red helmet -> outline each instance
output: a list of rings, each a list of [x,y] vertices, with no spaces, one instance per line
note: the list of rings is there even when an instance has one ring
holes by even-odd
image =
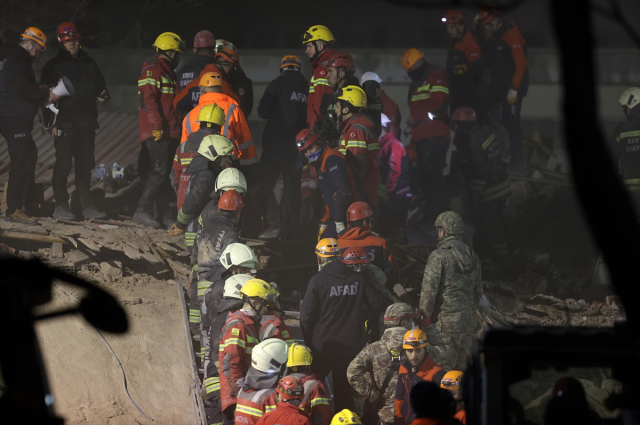
[[[552,390],[552,397],[574,397],[584,399],[586,399],[585,391],[581,383],[577,379],[570,377],[563,377],[558,380],[555,384]]]
[[[215,47],[216,43],[216,40],[214,36],[211,32],[206,30],[202,30],[195,35],[194,42],[194,48],[200,48]]]
[[[313,143],[319,139],[319,135],[311,130],[307,128],[300,131],[296,137],[296,145],[301,153],[306,149]]]
[[[502,11],[494,4],[490,4],[480,8],[478,14],[478,21],[482,24],[488,24],[491,19],[495,16],[502,15]]]
[[[284,376],[278,383],[276,388],[276,392],[280,395],[283,400],[302,400],[304,397],[304,387],[302,382],[300,378],[292,376]]]
[[[80,35],[77,30],[76,26],[70,22],[62,22],[57,28],[56,32],[57,36],[57,40],[62,43],[62,42],[72,40],[79,39]]]
[[[235,211],[239,210],[244,207],[244,203],[241,195],[237,191],[233,190],[230,190],[223,193],[218,203],[218,208],[222,210],[231,211]]]
[[[466,20],[461,10],[455,9],[447,11],[442,19],[443,24],[446,25],[453,24],[457,24]]]
[[[346,217],[347,222],[349,222],[368,218],[373,216],[374,214],[370,206],[365,202],[359,201],[350,205],[346,213]]]
[[[453,113],[451,119],[453,121],[476,121],[476,114],[473,109],[469,107],[464,106],[456,109]]]
[[[344,67],[353,74],[356,70],[355,63],[351,55],[345,52],[337,52],[332,55],[329,59],[327,63],[326,67],[331,67],[335,68]]]
[[[220,58],[236,66],[239,64],[239,57],[238,55],[233,49],[229,48],[225,48],[221,49],[219,48],[215,56],[216,58]]]
[[[368,254],[363,247],[357,246],[353,246],[346,249],[343,254],[342,259],[343,263],[348,265],[355,264],[370,264],[370,259]]]

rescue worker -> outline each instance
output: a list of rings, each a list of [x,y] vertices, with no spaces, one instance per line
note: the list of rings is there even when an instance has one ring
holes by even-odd
[[[494,269],[494,265],[498,268],[504,270],[508,265],[508,249],[507,245],[508,229],[503,213],[505,206],[506,200],[511,194],[510,181],[505,164],[502,159],[500,146],[493,127],[477,121],[475,112],[470,107],[462,107],[455,110],[452,115],[451,126],[455,132],[454,143],[460,155],[462,172],[468,183],[469,203],[476,223],[476,232],[474,236],[474,244],[483,264],[483,269],[487,272]]]
[[[214,35],[208,30],[202,30],[197,33],[194,38],[194,45],[193,50],[194,54],[187,63],[178,69],[176,73],[178,80],[178,92],[182,91],[190,82],[199,77],[202,70],[208,65],[213,63],[216,47],[216,40]]]
[[[460,107],[465,106],[480,112],[480,101],[478,95],[478,77],[480,69],[481,50],[476,40],[467,27],[466,20],[461,10],[454,9],[446,12],[442,20],[448,37],[451,41],[447,54],[446,68],[448,81],[450,85],[449,94],[450,108],[451,112]]]
[[[51,132],[56,152],[56,161],[54,165],[52,182],[56,204],[54,217],[69,220],[76,220],[76,216],[69,207],[69,195],[67,189],[67,180],[74,166],[75,187],[83,219],[106,218],[106,213],[97,210],[89,198],[91,172],[95,165],[95,129],[99,128],[98,121],[97,103],[107,103],[110,97],[105,81],[97,65],[80,46],[80,35],[75,25],[70,22],[63,22],[57,28],[56,33],[59,44],[58,55],[47,62],[42,70],[40,82],[48,86],[55,86],[61,78],[66,77],[74,88],[74,95],[62,97],[57,104],[59,112]]]
[[[618,124],[614,130],[610,139],[610,143],[614,156],[614,160],[617,166],[623,182],[627,188],[636,209],[636,214],[640,214],[640,105],[640,88],[636,87],[632,87],[624,91],[619,100],[621,106],[626,117],[626,121]]]
[[[304,397],[301,404],[306,413],[309,415],[312,425],[329,425],[332,417],[329,402],[329,396],[322,381],[318,380],[316,374],[311,372],[311,365],[313,361],[313,356],[310,349],[306,346],[294,342],[289,348],[286,375],[300,379],[304,387]]]
[[[299,378],[291,376],[284,376],[278,383],[276,388],[277,396],[276,394],[277,404],[275,410],[267,413],[259,419],[256,425],[313,425],[300,406],[304,399],[305,395],[305,389],[302,382]]]
[[[149,170],[140,170],[145,177],[145,184],[136,211],[132,217],[132,221],[154,228],[160,228],[160,219],[168,229],[173,223],[169,206],[172,197],[169,176],[172,166],[172,160],[180,139],[180,123],[178,114],[173,104],[177,87],[174,69],[179,62],[179,54],[185,50],[185,44],[177,34],[167,32],[159,35],[154,44],[157,53],[144,63],[138,82],[138,97],[141,147],[138,164],[148,164]],[[152,217],[154,203],[156,206],[157,218]]]
[[[251,115],[253,106],[253,89],[252,80],[247,77],[245,72],[238,61],[235,70],[228,78],[228,80],[231,85],[234,92],[240,99],[239,103],[244,113],[247,118]],[[237,54],[238,52],[236,47],[231,42],[220,39],[216,41],[216,52],[220,49],[231,49]]]
[[[409,174],[407,153],[403,144],[397,139],[393,129],[393,123],[384,112],[381,116],[381,132],[379,144],[379,164],[380,182],[384,187],[384,191],[381,197],[386,200],[386,206],[390,214],[392,223],[395,230],[405,229],[412,196],[409,183]]]
[[[421,208],[421,223],[431,223],[439,213],[447,208],[447,194],[443,171],[447,164],[446,157],[449,147],[448,109],[449,105],[449,90],[445,70],[426,61],[422,52],[414,48],[409,48],[402,56],[401,63],[412,81],[409,90],[409,103],[410,115],[407,121],[411,135],[411,141],[407,150],[410,163],[410,174],[414,206]]]
[[[441,382],[441,388],[450,391],[451,394],[456,404],[456,412],[454,416],[454,419],[458,420],[461,424],[466,425],[466,412],[464,408],[462,389],[463,372],[455,370],[451,370],[445,374]]]
[[[401,115],[398,104],[388,96],[384,90],[380,90],[380,100],[382,105],[381,112],[389,121],[387,127],[387,131],[393,133],[396,139],[401,139],[401,131],[400,127],[401,123]],[[367,82],[372,80],[380,84],[382,83],[382,79],[374,72],[369,71],[364,73],[360,79],[360,85],[363,86]]]
[[[305,52],[310,59],[312,68],[312,76],[310,81],[308,102],[307,117],[308,128],[313,129],[316,122],[322,118],[323,111],[321,109],[321,105],[324,94],[332,94],[333,92],[327,81],[328,72],[326,66],[327,61],[335,53],[331,48],[334,41],[333,35],[327,27],[320,25],[311,26],[304,34],[302,42],[305,47]]]
[[[447,369],[465,370],[466,366],[466,357],[470,350],[477,323],[476,311],[483,293],[480,259],[462,240],[464,225],[462,218],[455,212],[448,211],[439,215],[435,223],[439,239],[437,249],[430,253],[425,270],[420,298],[420,309],[432,322],[437,324],[447,348],[447,359],[441,365]]]
[[[478,14],[480,23],[484,26],[485,31],[491,38],[482,60],[483,68],[481,78],[480,95],[487,109],[491,108],[501,112],[502,121],[508,132],[511,145],[511,159],[508,173],[521,176],[528,174],[529,168],[525,163],[522,132],[520,124],[520,116],[523,98],[527,95],[529,83],[527,52],[527,46],[524,39],[515,23],[502,17],[502,11],[494,6],[481,7]]]
[[[252,352],[255,353],[254,347],[258,344],[258,324],[262,315],[266,314],[269,304],[274,304],[278,293],[265,281],[255,278],[246,282],[240,291],[242,295],[243,305],[242,309],[229,313],[228,319],[221,332],[219,354],[221,396],[222,411],[228,421],[233,423],[235,416],[236,400],[240,387],[239,380],[245,377],[252,363]],[[282,343],[285,348],[285,358],[281,363],[286,363],[286,344]],[[275,339],[270,341],[279,341]]]
[[[269,239],[277,239],[283,229],[283,222],[287,227],[287,233],[293,235],[299,226],[301,199],[302,156],[295,147],[296,135],[305,127],[307,110],[308,83],[301,72],[301,64],[296,56],[288,55],[281,58],[280,75],[267,86],[258,106],[258,115],[267,121],[262,137],[261,176],[257,193],[260,198],[262,215],[268,219],[268,227],[260,234],[260,238]],[[268,206],[275,203],[273,188],[281,172],[284,194],[282,204],[286,219],[283,219],[277,206]]]
[[[403,338],[402,347],[405,351],[406,358],[401,363],[399,369],[395,397],[394,422],[397,425],[407,425],[412,423],[415,417],[415,413],[409,398],[413,388],[422,382],[429,382],[440,383],[446,372],[429,356],[427,351],[428,341],[426,333],[419,329],[407,330]]]
[[[262,341],[271,338],[276,338],[282,340],[290,347],[295,342],[292,331],[283,320],[283,313],[278,300],[278,306],[269,309],[266,314],[261,319],[260,325],[259,340]]]
[[[245,375],[237,381],[237,385],[240,389],[237,395],[237,405],[235,413],[235,425],[255,425],[264,414],[275,410],[277,404],[275,387],[285,371],[288,354],[288,345],[279,339],[269,339],[256,345],[251,352],[251,363]]]
[[[330,425],[349,425],[362,424],[359,417],[355,413],[348,409],[344,409],[337,413],[332,419]]]
[[[323,239],[315,246],[320,271],[310,280],[301,305],[300,324],[305,343],[315,354],[315,359],[311,370],[324,380],[331,370],[333,379],[335,410],[354,406],[352,390],[346,377],[346,371],[348,366],[365,344],[367,337],[364,327],[369,311],[382,308],[382,299],[363,275],[354,271],[341,261],[341,250],[336,239]]]
[[[354,59],[349,53],[343,52],[336,52],[330,57],[325,66],[327,70],[327,81],[334,93],[346,86],[351,85],[358,86],[359,84],[358,80],[354,75],[356,71]]]
[[[4,196],[7,204],[5,215],[6,221],[30,225],[36,224],[36,220],[28,216],[25,212],[35,179],[35,171],[38,154],[37,148],[31,134],[38,106],[43,102],[54,103],[59,97],[49,89],[37,85],[33,68],[31,64],[47,46],[47,38],[39,28],[29,27],[21,34],[19,43],[6,45],[0,54],[0,104],[0,134],[6,139],[11,164],[7,191]]]

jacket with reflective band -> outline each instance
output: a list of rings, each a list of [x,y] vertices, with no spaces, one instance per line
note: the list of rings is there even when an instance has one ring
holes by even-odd
[[[400,365],[395,400],[395,425],[407,425],[413,422],[415,415],[411,408],[409,396],[411,390],[419,383],[425,381],[439,383],[447,372],[439,366],[429,357],[415,370],[407,359]]]
[[[266,315],[261,317],[259,339],[261,342],[270,338],[276,338],[286,342],[288,346],[291,346],[295,341],[290,329],[279,316]]]
[[[614,158],[621,177],[628,188],[635,190],[640,190],[640,106],[637,106],[631,110],[627,120],[617,125],[613,132],[609,142],[614,153]]]
[[[194,54],[189,61],[176,71],[178,87],[178,91],[182,91],[186,86],[199,76],[201,72],[207,65],[211,65],[213,62],[213,58],[209,56],[201,54]]]
[[[410,190],[409,182],[408,159],[406,150],[402,143],[398,140],[392,132],[389,132],[379,141],[380,149],[379,153],[380,157],[379,171],[380,169],[380,181],[385,187],[385,197],[387,201],[392,202],[402,197],[406,197]]]
[[[237,404],[235,412],[235,425],[254,425],[262,418],[264,414],[275,410],[277,403],[277,393],[273,388],[258,390],[250,390],[240,389],[236,400]]]
[[[502,28],[498,29],[493,37],[503,41],[509,49],[515,65],[515,70],[511,80],[511,88],[518,90],[518,95],[523,96],[527,94],[529,82],[528,71],[527,47],[525,41],[518,28],[513,21],[504,23]]]
[[[321,119],[323,112],[321,109],[322,99],[324,94],[332,94],[333,90],[329,85],[327,80],[328,72],[325,66],[330,57],[334,54],[333,50],[329,48],[324,50],[312,63],[312,75],[309,87],[309,93],[307,105],[307,119],[308,127],[313,129],[315,122]]]
[[[185,114],[189,112],[199,104],[199,99],[201,95],[199,87],[200,78],[207,72],[215,72],[219,73],[223,76],[222,93],[232,98],[239,106],[241,101],[240,97],[234,92],[230,83],[225,79],[224,74],[214,64],[207,64],[196,78],[189,83],[184,89],[180,90],[174,100],[174,105],[178,111]]]
[[[449,127],[440,118],[448,117],[449,97],[449,88],[445,71],[440,67],[430,64],[427,68],[425,75],[418,83],[411,83],[409,90],[409,102],[410,114],[416,124],[412,129],[412,134],[411,141],[414,142],[432,137],[443,136],[449,140],[450,134]],[[429,118],[429,111],[434,115],[434,119]]]
[[[304,397],[300,408],[308,414],[313,425],[329,425],[331,421],[332,417],[329,401],[329,397],[325,388],[322,382],[316,378],[315,374],[292,373],[286,376],[292,376],[300,378],[303,384],[304,390]]]
[[[348,162],[350,162],[357,171],[356,176],[361,179],[368,198],[368,203],[372,206],[377,206],[377,188],[379,180],[379,141],[374,129],[374,124],[365,114],[357,114],[341,123],[340,127],[341,135],[338,150],[345,155]]]
[[[346,219],[346,210],[350,204],[362,199],[360,194],[364,195],[364,191],[361,182],[356,182],[353,171],[345,159],[344,155],[326,145],[320,158],[314,164],[319,186],[325,203],[325,212],[320,221],[324,223],[328,222],[332,219],[338,222],[344,222]]]
[[[242,306],[242,300],[223,300],[221,304],[222,309],[211,323],[209,330],[205,348],[204,375],[204,385],[208,398],[215,397],[220,398],[219,355],[220,339],[222,331],[229,317],[230,312],[235,311]]]
[[[382,111],[390,120],[389,126],[389,130],[399,139],[401,136],[401,115],[398,104],[393,100],[383,91],[381,91],[380,99],[382,104]]]
[[[223,411],[232,405],[236,403],[236,397],[240,390],[237,385],[237,381],[245,376],[251,364],[251,353],[253,348],[258,342],[258,332],[254,321],[254,317],[247,314],[242,309],[229,313],[229,317],[221,333],[219,344],[220,383],[222,407]]]
[[[197,249],[195,254],[197,259],[198,270],[197,296],[200,303],[203,299],[206,291],[212,283],[221,279],[222,274],[226,272],[226,268],[220,263],[220,257],[225,248],[232,243],[239,243],[240,239],[236,226],[232,221],[221,216],[218,216],[212,220],[210,224],[204,227],[198,231],[195,242]]]
[[[359,246],[363,248],[368,252],[371,263],[378,267],[386,273],[390,273],[397,269],[397,265],[390,251],[387,246],[384,238],[371,234],[370,228],[367,224],[367,226],[348,228],[341,232],[338,236],[338,241],[343,253],[348,248],[354,246]]]
[[[258,420],[257,425],[312,425],[312,423],[300,408],[292,404],[285,402],[279,402],[274,410],[267,413]]]
[[[177,206],[178,212],[182,207],[186,194],[187,187],[192,176],[184,173],[195,156],[203,138],[208,135],[213,134],[211,130],[207,129],[201,129],[192,133],[185,142],[180,145],[176,150],[172,167],[171,176],[172,185],[177,192]]]
[[[448,50],[446,67],[447,75],[450,86],[450,110],[453,111],[459,107],[464,106],[470,107],[476,111],[478,110],[478,102],[477,83],[480,66],[481,50],[475,38],[468,29],[463,36],[452,43]]]
[[[173,103],[177,89],[175,74],[166,60],[156,55],[144,62],[138,82],[139,124],[140,140],[145,141],[153,136],[152,131],[163,131],[163,137],[168,137],[176,139],[180,139],[180,122],[178,114]]]

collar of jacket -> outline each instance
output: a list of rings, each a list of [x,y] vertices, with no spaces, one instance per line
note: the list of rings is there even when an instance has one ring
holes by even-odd
[[[150,64],[157,63],[163,68],[164,72],[165,71],[175,78],[175,73],[173,69],[171,69],[169,60],[167,58],[163,57],[158,53],[157,54],[153,56],[150,60],[146,61]]]
[[[288,410],[292,412],[293,413],[297,412],[303,414],[298,406],[295,405],[291,403],[283,401],[279,402],[278,402],[276,406],[276,410]]]
[[[208,92],[202,94],[199,98],[198,105],[211,104],[217,101],[225,101],[231,103],[237,104],[237,102],[233,99],[227,95],[223,93],[212,92]]]
[[[228,312],[239,310],[243,305],[243,301],[239,299],[227,297],[228,298],[222,298],[218,308],[218,315]]]
[[[389,142],[394,140],[399,142],[396,138],[393,132],[389,131],[388,133],[379,140],[379,145],[381,149]]]
[[[330,57],[334,54],[334,50],[330,48],[327,48],[321,52],[312,62],[312,66],[313,70],[314,70],[324,62],[328,61]]]
[[[240,379],[237,383],[244,391],[256,391],[274,388],[279,379],[279,375],[263,372],[256,369],[252,366],[250,366],[245,377]]]
[[[334,260],[326,264],[319,272],[320,273],[329,273],[333,274],[342,272],[346,271],[344,269],[347,271],[354,271],[342,262],[343,261],[338,260]]]
[[[196,63],[199,64],[213,64],[214,60],[213,58],[203,54],[195,54],[192,58],[190,62]]]
[[[412,377],[416,375],[421,376],[425,374],[434,367],[438,365],[432,360],[430,356],[426,352],[426,357],[424,361],[415,369],[407,357],[403,364],[409,373]]]
[[[365,225],[365,226],[349,228],[344,230],[340,235],[339,239],[354,240],[364,239],[371,234],[369,225]]]
[[[454,240],[462,241],[462,236],[460,235],[449,235],[439,241],[437,246],[439,247],[449,241]]]
[[[71,55],[67,50],[62,47],[58,49],[58,55],[57,55],[60,59],[69,60],[74,60]],[[84,49],[80,48],[76,57],[75,60],[79,60],[83,59],[88,56],[88,54]]]
[[[344,121],[340,124],[339,129],[342,133],[349,127],[354,124],[359,124],[365,127],[373,127],[373,123],[369,120],[367,116],[361,112],[359,112]]]

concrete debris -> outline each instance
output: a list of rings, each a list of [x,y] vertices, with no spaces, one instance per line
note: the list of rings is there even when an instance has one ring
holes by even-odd
[[[75,265],[73,266],[77,269],[81,265],[85,263],[89,262],[90,258],[88,255],[83,252],[79,250],[74,250],[64,254],[65,258]]]
[[[54,259],[63,258],[64,256],[62,244],[58,242],[54,242],[51,247],[51,249],[49,253],[49,257],[50,259]]]
[[[100,263],[100,271],[104,277],[106,279],[110,282],[112,282],[116,279],[122,278],[123,274],[122,263],[118,261],[109,261]]]
[[[518,298],[525,299],[529,298],[536,294],[542,293],[546,290],[547,284],[546,279],[542,276],[534,273],[530,271],[526,271],[517,278],[516,283],[517,288],[516,291]]]

